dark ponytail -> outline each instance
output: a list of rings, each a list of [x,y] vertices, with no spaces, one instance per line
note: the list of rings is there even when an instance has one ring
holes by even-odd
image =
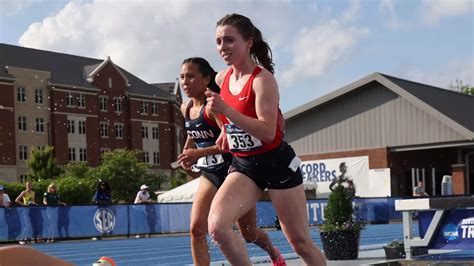
[[[221,26],[228,25],[235,27],[245,40],[252,38],[253,42],[250,52],[252,59],[272,73],[274,73],[274,64],[272,60],[272,52],[268,44],[263,40],[262,35],[259,29],[254,26],[250,19],[242,15],[236,14],[229,14],[220,19],[217,23],[217,26]]]
[[[203,58],[199,57],[194,57],[183,60],[182,65],[186,63],[192,63],[197,65],[200,73],[205,77],[209,77],[210,79],[208,86],[209,89],[214,92],[219,93],[220,93],[220,87],[216,84],[215,79],[217,73],[211,66],[208,61]]]

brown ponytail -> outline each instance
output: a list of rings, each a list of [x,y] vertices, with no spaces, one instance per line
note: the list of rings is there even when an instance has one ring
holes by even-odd
[[[274,73],[274,64],[272,60],[272,52],[268,44],[263,40],[262,35],[259,29],[254,26],[250,19],[242,15],[236,14],[230,14],[225,16],[218,21],[216,26],[220,26],[229,25],[235,27],[245,40],[252,38],[253,42],[253,45],[250,52],[252,59],[272,73]]]

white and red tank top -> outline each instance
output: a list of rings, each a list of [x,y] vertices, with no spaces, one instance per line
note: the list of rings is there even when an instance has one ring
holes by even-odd
[[[277,148],[281,143],[283,136],[281,119],[277,119],[276,133],[272,142],[268,143],[263,142],[257,138],[242,130],[241,128],[234,124],[226,116],[221,116],[223,123],[224,123],[230,150],[233,155],[240,156],[251,156],[263,153]],[[253,79],[262,71],[261,67],[257,66],[238,95],[234,95],[230,92],[229,85],[230,76],[233,72],[233,68],[230,68],[227,72],[221,87],[221,91],[220,95],[226,104],[245,115],[253,118],[257,118],[255,107],[255,95],[253,91]],[[278,107],[275,111],[280,116],[281,114]]]

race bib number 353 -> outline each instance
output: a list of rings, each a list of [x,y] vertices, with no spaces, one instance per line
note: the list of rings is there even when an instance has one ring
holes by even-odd
[[[254,150],[262,146],[262,144],[260,140],[254,137],[248,133],[244,131],[237,126],[232,124],[226,124],[225,127],[230,150],[236,152],[242,152]]]

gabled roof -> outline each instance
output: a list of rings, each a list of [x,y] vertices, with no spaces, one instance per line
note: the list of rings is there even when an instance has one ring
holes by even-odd
[[[411,94],[420,99],[465,127],[474,132],[474,96],[432,86],[419,83],[390,76],[384,74],[380,74],[407,91]]]
[[[8,66],[32,69],[52,72],[50,83],[67,85],[71,87],[78,87],[95,89],[96,87],[91,84],[87,81],[87,77],[92,74],[106,61],[102,60],[72,55],[23,47],[5,44],[0,44],[0,79],[10,79],[13,77],[3,71]],[[114,65],[129,83],[128,93],[135,94],[151,97],[173,100],[175,98],[170,95],[135,76],[118,66]]]
[[[121,70],[114,64],[110,58],[111,57],[106,57],[108,58],[98,65],[97,64],[90,66],[85,66],[83,71],[87,74],[86,79],[88,82],[92,82],[94,80],[94,76],[105,66],[109,64],[111,64],[122,77],[123,78],[125,82],[125,86],[128,86],[129,82],[128,78],[127,78]]]
[[[461,134],[471,139],[474,139],[474,96],[464,94],[428,85],[402,79],[379,73],[374,73],[308,103],[289,111],[284,114],[285,119],[290,119],[309,110],[335,99],[340,96],[355,90],[371,82],[376,81],[421,109],[436,117],[449,126]]]
[[[98,63],[96,64],[84,66],[84,79],[88,80],[86,79],[91,76],[91,73],[101,65],[102,64]]]
[[[150,84],[160,89],[165,92],[170,94],[174,94],[175,83],[169,82],[165,83],[156,83]]]

